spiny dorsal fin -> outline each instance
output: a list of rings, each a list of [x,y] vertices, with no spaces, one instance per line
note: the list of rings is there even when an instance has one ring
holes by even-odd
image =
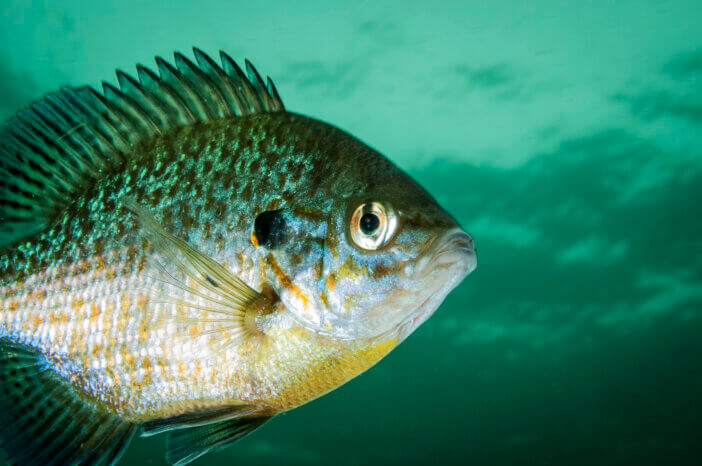
[[[195,63],[179,53],[175,53],[175,66],[157,56],[158,74],[141,65],[137,65],[137,78],[117,70],[118,88],[105,82],[101,93],[90,87],[67,87],[50,94],[19,113],[0,128],[0,245],[12,243],[45,229],[56,211],[67,205],[77,192],[128,157],[131,147],[143,140],[195,122],[260,113],[285,111],[284,106],[270,78],[267,86],[251,63],[246,61],[247,76],[229,56],[221,52],[222,67],[200,50],[194,48]]]
[[[0,410],[3,414],[3,422],[0,428],[0,445],[10,464],[115,464],[136,431],[138,427],[80,398],[69,385],[65,383],[51,367],[44,357],[31,348],[0,339]]]

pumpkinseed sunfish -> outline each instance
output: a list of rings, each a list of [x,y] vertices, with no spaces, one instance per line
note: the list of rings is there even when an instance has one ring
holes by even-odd
[[[472,240],[426,191],[381,154],[334,126],[286,110],[270,78],[265,82],[247,60],[244,72],[228,55],[221,53],[221,65],[196,48],[194,61],[176,52],[174,65],[157,57],[157,71],[138,65],[136,78],[118,70],[118,87],[105,83],[101,92],[89,87],[65,87],[19,112],[0,129],[0,413],[0,446],[12,464],[115,464],[134,435],[167,434],[167,461],[182,465],[238,440],[277,414],[306,403],[342,385],[383,358],[436,310],[447,295],[477,264]]]

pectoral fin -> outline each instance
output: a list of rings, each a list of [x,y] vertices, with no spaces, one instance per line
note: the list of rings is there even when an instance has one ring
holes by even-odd
[[[181,321],[210,334],[221,333],[229,345],[238,345],[248,338],[260,333],[253,318],[259,313],[268,311],[276,298],[271,294],[262,294],[253,289],[227,269],[210,257],[164,229],[148,211],[134,201],[129,199],[127,207],[134,215],[152,243],[159,257],[155,267],[161,281],[167,285],[167,291],[161,291],[154,296],[152,301],[173,304],[194,311],[190,317],[180,317]]]

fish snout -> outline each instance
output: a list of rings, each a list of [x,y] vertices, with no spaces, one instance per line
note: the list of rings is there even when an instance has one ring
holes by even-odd
[[[462,278],[472,272],[477,266],[477,257],[472,237],[460,228],[456,227],[445,232],[436,237],[431,243],[421,259],[416,270],[417,275],[425,276],[440,271],[451,272],[451,274],[460,275]]]

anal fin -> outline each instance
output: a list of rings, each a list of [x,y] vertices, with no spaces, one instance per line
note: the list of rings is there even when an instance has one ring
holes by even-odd
[[[186,413],[168,418],[159,419],[147,422],[142,427],[142,431],[141,436],[146,437],[156,435],[165,432],[180,429],[199,427],[205,425],[209,425],[214,423],[236,419],[256,414],[259,410],[254,406],[243,404],[204,409],[199,411]]]
[[[10,464],[115,464],[136,432],[137,426],[81,398],[52,368],[43,356],[29,347],[0,339],[0,410],[3,414],[4,425],[0,426],[0,445]]]
[[[180,466],[188,464],[205,454],[225,448],[264,424],[271,417],[244,417],[246,418],[234,419],[189,429],[174,430],[168,434],[166,459],[171,464]]]
[[[143,424],[142,436],[150,436],[167,432],[167,449],[166,458],[168,463],[180,465],[188,464],[203,455],[207,453],[219,450],[228,446],[257,428],[267,421],[271,416],[263,412],[256,405],[239,404],[214,407],[181,414],[173,417],[155,420]]]

